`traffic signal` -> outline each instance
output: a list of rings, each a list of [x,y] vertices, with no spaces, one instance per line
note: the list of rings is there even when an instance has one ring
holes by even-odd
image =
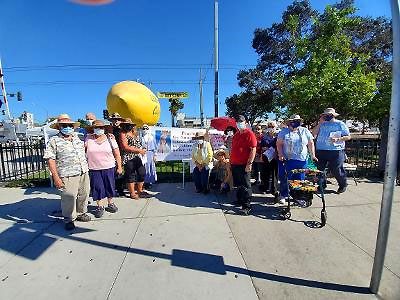
[[[103,118],[106,120],[108,120],[109,116],[109,113],[107,109],[103,110]]]
[[[22,101],[22,93],[21,92],[17,92],[17,101]]]

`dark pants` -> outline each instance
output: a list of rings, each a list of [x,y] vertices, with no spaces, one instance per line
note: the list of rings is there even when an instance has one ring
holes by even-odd
[[[144,182],[145,172],[145,168],[142,163],[141,159],[137,156],[134,157],[134,158],[126,162],[125,167],[124,165],[125,173],[125,177],[127,182],[130,183],[135,183],[135,182],[139,183]]]
[[[253,165],[253,177],[256,181],[257,183],[259,179],[259,172],[261,176],[263,166],[263,162],[254,162]]]
[[[245,172],[245,169],[246,165],[232,165],[232,172],[234,183],[234,185],[238,188],[237,195],[237,199],[240,205],[244,208],[249,208],[250,206],[251,199],[252,195],[252,189],[250,179],[251,175],[249,172]]]
[[[276,158],[270,161],[266,159],[263,164],[262,167],[261,178],[263,187],[265,192],[270,191],[273,195],[276,191],[276,187],[278,174],[278,166]]]
[[[280,190],[280,196],[283,197],[288,197],[289,193],[289,189],[288,185],[287,180],[304,180],[305,178],[305,174],[303,173],[298,173],[294,174],[290,172],[291,170],[296,169],[305,169],[307,165],[307,161],[293,160],[288,160],[284,162],[280,161],[278,163],[278,170],[280,185],[279,184]]]
[[[203,167],[201,171],[200,171],[198,167],[196,166],[193,171],[193,178],[195,185],[197,191],[208,191],[208,182],[209,178],[210,170]]]
[[[336,179],[339,185],[339,187],[343,187],[347,186],[347,181],[346,174],[345,170],[343,166],[345,159],[345,154],[344,150],[317,150],[316,155],[318,159],[317,168],[322,171],[328,166],[328,169],[330,172]]]
[[[123,195],[124,193],[125,184],[125,180],[124,176],[120,175],[116,173],[115,174],[115,183],[116,191],[118,195]]]

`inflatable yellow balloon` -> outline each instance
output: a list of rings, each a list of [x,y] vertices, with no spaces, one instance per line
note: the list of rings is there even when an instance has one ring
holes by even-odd
[[[158,122],[160,115],[160,104],[157,97],[144,85],[133,81],[122,81],[122,82],[115,84],[110,90],[107,97],[107,108],[110,115],[115,112],[118,112],[123,118],[130,118],[138,126],[142,126],[143,124],[154,125]]]

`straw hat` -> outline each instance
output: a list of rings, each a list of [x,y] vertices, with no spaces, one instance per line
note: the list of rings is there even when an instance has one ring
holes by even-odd
[[[218,157],[220,153],[224,153],[225,154],[225,158],[229,158],[229,152],[228,152],[226,147],[224,146],[221,147],[214,152],[214,158],[218,159],[216,158]]]
[[[120,122],[121,126],[123,124],[130,124],[136,126],[136,124],[132,122],[133,121],[129,118],[124,118],[126,119],[121,118],[121,124]]]
[[[303,122],[303,119],[299,116],[301,115],[293,114],[295,115],[291,115],[285,122],[286,123],[288,123],[292,121],[297,121],[297,120],[301,122]]]
[[[334,108],[326,108],[322,114],[320,115],[333,115],[334,117],[339,116],[338,112],[337,114]]]
[[[119,113],[115,112],[116,113],[112,113],[109,117],[108,119],[113,120],[111,119],[118,120],[123,120],[123,119],[120,115]]]
[[[109,124],[105,124],[103,121],[99,120],[95,120],[90,127],[94,129],[95,128],[99,128],[103,127],[109,129],[113,128],[111,127],[113,126]]]
[[[78,122],[72,121],[68,114],[60,114],[57,119],[57,123],[56,123],[50,127],[54,129],[59,129],[59,125],[64,124],[72,124],[74,128],[75,128],[79,127],[80,123]]]

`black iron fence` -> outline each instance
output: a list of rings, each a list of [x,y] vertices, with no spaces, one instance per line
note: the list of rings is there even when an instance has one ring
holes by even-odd
[[[43,158],[45,147],[44,141],[32,141],[30,142],[22,142],[0,143],[0,181],[6,181],[20,179],[44,179],[49,177],[49,173],[46,167],[46,163]]]
[[[45,147],[44,141],[32,141],[28,142],[0,143],[0,181],[6,181],[18,179],[45,179],[49,177],[49,172],[46,165],[46,161],[43,158]],[[357,166],[357,172],[358,176],[374,176],[378,174],[380,143],[380,139],[352,139],[346,143],[346,153],[348,158],[348,162]],[[159,181],[164,182],[176,182],[182,180],[183,165],[181,161],[168,161],[166,162],[157,162],[156,165]],[[185,163],[185,180],[191,180],[190,168],[189,163]]]
[[[351,164],[357,165],[357,172],[358,176],[377,176],[379,173],[379,166],[380,144],[381,140],[377,138],[372,138],[368,139],[362,138],[354,138],[346,143],[346,148],[347,162]]]

